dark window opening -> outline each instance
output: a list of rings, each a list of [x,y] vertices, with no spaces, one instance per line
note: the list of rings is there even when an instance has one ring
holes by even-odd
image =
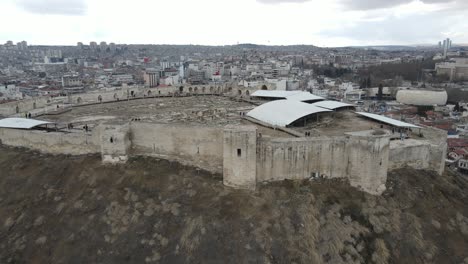
[[[237,149],[237,156],[240,157],[241,157],[241,149]]]
[[[114,141],[112,136],[110,139],[110,143],[113,143]]]

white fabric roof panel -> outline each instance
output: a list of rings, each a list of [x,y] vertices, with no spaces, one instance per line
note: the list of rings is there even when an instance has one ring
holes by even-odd
[[[420,127],[415,125],[390,118],[380,115],[370,113],[360,112],[355,112],[358,114],[367,117],[371,119],[385,123],[396,127],[403,128],[422,128]]]
[[[0,120],[0,127],[3,128],[10,128],[25,129],[29,129],[33,128],[37,126],[48,124],[52,124],[53,123],[39,120],[22,118],[6,118]]]
[[[334,110],[345,107],[353,107],[353,105],[345,103],[334,101],[320,101],[322,102],[317,102],[312,104],[312,105],[320,107],[331,110]]]
[[[325,98],[318,96],[312,94],[308,92],[298,91],[273,91],[263,90],[259,90],[251,94],[252,97],[261,97],[272,98],[285,99],[304,102],[305,101],[312,101],[325,100]]]
[[[256,97],[260,97],[279,98],[285,98],[292,95],[303,92],[301,91],[276,91],[262,90],[258,90],[251,94],[251,96]]]
[[[247,113],[247,116],[272,125],[277,126],[284,127],[303,117],[313,114],[324,112],[332,112],[326,109],[314,106],[306,103],[288,100],[277,100],[259,106]]]
[[[294,94],[291,95],[286,97],[287,100],[299,101],[301,102],[310,101],[314,101],[325,100],[325,98],[318,96],[312,94],[308,92],[302,92]]]

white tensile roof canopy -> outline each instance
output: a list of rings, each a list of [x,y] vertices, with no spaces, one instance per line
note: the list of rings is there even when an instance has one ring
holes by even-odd
[[[380,115],[370,113],[362,112],[356,112],[356,114],[367,117],[368,118],[373,119],[373,120],[388,124],[395,127],[402,128],[421,128],[421,127],[408,123],[397,120]]]
[[[318,96],[312,94],[308,92],[298,91],[273,91],[263,90],[259,90],[251,94],[251,97],[260,97],[276,99],[284,99],[303,102],[308,101],[318,101],[325,100],[325,98]]]
[[[321,101],[325,100],[325,98],[318,96],[312,94],[308,92],[299,92],[286,97],[287,100],[291,100],[303,102],[312,101]]]
[[[354,107],[354,105],[349,104],[336,101],[330,101],[326,100],[328,101],[322,101],[314,103],[312,105],[320,107],[331,110],[335,110],[340,108],[349,107]]]
[[[269,124],[276,126],[285,127],[290,124],[299,119],[310,115],[325,112],[332,112],[326,109],[314,106],[313,105],[301,102],[289,100],[277,100],[275,101],[269,102],[259,106],[247,113],[247,116]]]
[[[8,128],[27,129],[31,129],[38,126],[50,124],[54,124],[53,123],[39,120],[22,118],[6,118],[0,120],[0,128]]]
[[[262,90],[258,90],[251,94],[252,97],[262,97],[284,99],[287,97],[300,92],[302,91],[276,91]]]

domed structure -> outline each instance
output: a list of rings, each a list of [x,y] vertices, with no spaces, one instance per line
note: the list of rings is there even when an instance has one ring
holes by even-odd
[[[445,105],[446,105],[448,98],[448,93],[444,90],[398,90],[396,98],[399,103],[411,105],[420,106]]]

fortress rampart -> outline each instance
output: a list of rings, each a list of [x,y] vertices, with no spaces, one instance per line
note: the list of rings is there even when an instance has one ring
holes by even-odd
[[[158,157],[205,169],[217,173],[223,174],[223,181],[225,185],[239,188],[254,189],[258,182],[277,181],[286,179],[347,178],[351,185],[369,193],[379,195],[384,191],[388,171],[408,166],[418,169],[428,169],[443,174],[446,149],[446,134],[436,129],[424,128],[425,140],[390,141],[390,132],[385,130],[374,130],[346,133],[342,136],[300,137],[281,138],[263,135],[257,131],[258,127],[254,125],[246,125],[218,127],[183,124],[164,124],[136,121],[125,123],[102,123],[89,132],[49,132],[38,130],[25,130],[0,128],[0,140],[3,145],[31,148],[46,153],[79,155],[83,154],[100,153],[104,163],[113,163],[126,162],[129,157],[138,155]],[[82,102],[94,98],[96,94],[74,95],[70,99],[82,98]],[[15,113],[16,104],[9,104]],[[30,103],[23,102],[22,107],[30,106]],[[40,101],[45,108],[48,101]],[[100,94],[103,101],[109,97]]]
[[[384,190],[388,170],[409,166],[418,169],[427,169],[442,172],[445,151],[427,141],[421,141],[417,144],[401,145],[390,143],[389,132],[375,134],[374,130],[348,134],[340,137],[294,138],[275,138],[259,137],[255,126],[247,126],[219,128],[133,122],[125,125],[101,124],[93,132],[71,133],[38,131],[34,130],[0,129],[0,137],[2,144],[33,149],[46,153],[79,155],[93,153],[101,153],[104,162],[109,163],[125,162],[129,156],[139,155],[158,157],[209,170],[216,173],[223,173],[225,185],[241,188],[254,189],[257,182],[274,181],[289,179],[306,179],[318,177],[329,178],[347,178],[351,185],[373,194],[381,194]]]
[[[142,86],[126,86],[119,89],[102,90],[79,94],[71,94],[67,96],[53,97],[47,96],[0,104],[0,116],[22,116],[26,113],[33,111],[38,115],[50,112],[56,109],[57,104],[67,104],[77,106],[82,105],[120,101],[124,100],[141,99],[147,97],[166,96],[195,95],[219,95],[245,97],[249,97],[252,92],[259,89],[254,87],[245,87],[234,85],[192,85],[184,84],[179,86],[174,86],[150,88]]]

